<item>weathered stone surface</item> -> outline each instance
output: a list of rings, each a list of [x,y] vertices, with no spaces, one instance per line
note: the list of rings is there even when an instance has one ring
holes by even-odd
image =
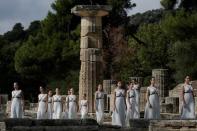
[[[161,106],[161,112],[164,113],[172,113],[173,111],[173,105],[171,104],[162,103]]]
[[[103,88],[105,93],[110,94],[111,94],[111,86],[112,80],[103,80]]]
[[[140,90],[140,111],[143,112],[145,108],[146,102],[146,95],[147,87],[141,87]]]
[[[37,111],[31,110],[25,110],[24,115],[25,118],[37,118]]]
[[[18,126],[27,126],[27,127],[32,125],[33,121],[32,119],[6,119],[4,120],[6,128],[7,131],[11,131],[13,127]]]
[[[5,123],[4,122],[0,122],[0,131],[5,131]]]
[[[64,127],[66,126],[71,127],[80,126],[80,128],[82,127],[86,127],[86,129],[89,129],[89,127],[98,127],[98,125],[96,121],[97,120],[91,119],[82,119],[84,120],[78,119],[66,119],[50,120],[46,119],[46,120],[27,119],[5,119],[6,130],[10,131],[15,127],[17,128],[14,130],[18,130],[22,128],[23,126],[24,128],[25,126],[24,130],[29,130],[29,128],[25,128],[28,127],[45,127],[50,126],[59,127],[64,126]]]
[[[161,113],[161,119],[167,120],[165,119],[170,120],[172,120],[175,119],[173,120],[180,119],[180,115],[179,114],[167,113]]]
[[[87,49],[81,49],[80,54],[80,60],[83,62],[90,62],[88,61],[93,62],[101,62],[102,60],[102,53],[101,49],[93,48],[89,48]]]
[[[171,119],[165,120],[152,120],[138,119],[130,120],[130,127],[126,128],[122,128],[118,126],[108,125],[104,125],[98,126],[98,125],[95,120],[90,119],[82,120],[45,120],[25,119],[25,121],[23,120],[16,119],[12,120],[15,121],[17,125],[14,125],[12,121],[12,128],[10,128],[6,131],[12,131],[10,130],[17,131],[196,131],[197,129],[197,120],[169,120]],[[29,120],[28,124],[24,122]],[[1,128],[1,124],[3,123],[0,123]],[[11,121],[10,119],[9,122]]]
[[[155,84],[158,88],[159,90],[159,94],[161,103],[164,103],[165,102],[164,99],[167,95],[168,97],[168,90],[169,90],[167,86],[168,84],[167,80],[168,76],[167,78],[168,74],[168,70],[166,69],[153,69],[152,71],[152,75],[155,79]]]
[[[168,104],[172,104],[172,112],[169,113],[179,113],[179,98],[177,97],[165,97],[165,103]]]
[[[45,131],[45,128],[43,127],[29,127],[19,126],[15,126],[17,127],[13,127],[12,131]],[[55,129],[54,131],[56,131]]]
[[[130,122],[130,127],[135,128],[148,128],[150,123],[150,120],[144,119],[132,119],[128,122]]]
[[[81,127],[73,126],[43,126],[31,127],[27,127],[17,126],[19,127],[14,127],[12,131],[96,131],[100,130],[98,128],[98,126],[85,126]]]
[[[81,66],[79,84],[79,99],[83,99],[82,98],[85,92],[87,95],[88,102],[89,112],[94,112],[94,93],[98,84],[102,82],[102,74],[103,76],[102,67],[102,59],[103,61],[102,54],[102,16],[106,16],[111,9],[111,7],[110,6],[98,5],[78,5],[71,9],[72,13],[76,15],[81,16],[81,42],[80,47],[81,49],[80,54]]]
[[[79,16],[99,16],[99,17],[108,15],[109,11],[113,8],[111,6],[101,5],[78,5],[76,6],[71,9],[71,13],[72,13]]]

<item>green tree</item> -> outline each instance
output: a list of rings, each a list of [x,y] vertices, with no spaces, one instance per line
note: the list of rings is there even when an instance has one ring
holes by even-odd
[[[38,33],[39,32],[41,31],[41,22],[39,21],[34,21],[30,23],[30,25],[26,31],[28,36],[36,36]]]
[[[161,0],[160,4],[161,2],[161,5],[165,8],[163,9],[170,10],[174,9],[175,5],[177,2],[177,0]]]
[[[16,42],[22,40],[26,39],[25,38],[25,34],[26,36],[24,29],[24,28],[21,23],[16,23],[11,31],[8,31],[8,32],[4,34],[4,39],[5,39],[11,42]]]
[[[187,75],[191,75],[195,80],[197,77],[196,68],[196,56],[195,52],[197,44],[196,38],[197,36],[196,29],[197,31],[197,12],[187,12],[184,10],[180,10],[173,14],[167,14],[165,18],[162,22],[162,29],[169,38],[175,43],[171,45],[172,49],[170,51],[171,57],[170,68],[174,70],[175,72],[174,79],[175,77],[176,82],[184,81],[183,80],[186,74]]]
[[[197,1],[195,0],[181,0],[180,8],[183,8],[187,10],[194,10],[195,9],[196,11],[197,7]]]
[[[136,66],[131,69],[130,69],[133,75],[145,77],[145,79],[151,75],[152,69],[157,68],[168,68],[169,58],[168,49],[170,46],[170,40],[161,29],[161,25],[159,24],[144,24],[140,26],[138,31],[136,35],[139,39],[146,42],[145,45],[141,45],[131,37],[129,42],[130,48],[134,48],[136,54],[133,60],[135,60],[134,61],[130,63],[135,63],[137,62]],[[136,72],[135,68],[139,69]]]

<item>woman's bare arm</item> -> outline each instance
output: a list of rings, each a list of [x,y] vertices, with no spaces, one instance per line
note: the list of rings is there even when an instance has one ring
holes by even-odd
[[[114,112],[116,109],[116,91],[114,91]]]

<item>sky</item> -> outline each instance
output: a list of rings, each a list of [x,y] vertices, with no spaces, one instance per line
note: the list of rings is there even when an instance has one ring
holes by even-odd
[[[161,0],[131,0],[132,3],[136,3],[136,7],[134,8],[130,11],[129,10],[129,15],[135,14],[140,12],[141,13],[146,12],[144,11],[151,10],[161,8],[160,1]]]
[[[51,3],[55,1],[53,0],[0,0],[0,34],[2,34],[12,29],[12,28],[15,24],[16,23],[20,22],[26,28],[28,28],[29,25],[32,21],[37,20],[41,20],[45,18],[49,10],[51,10]],[[131,15],[140,12],[146,12],[144,11],[160,8],[160,0],[131,0],[138,5],[130,11],[129,10],[129,15]]]

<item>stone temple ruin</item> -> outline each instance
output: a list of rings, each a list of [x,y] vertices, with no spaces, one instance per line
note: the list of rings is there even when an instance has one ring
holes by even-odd
[[[24,119],[4,119],[9,116],[10,110],[10,101],[8,101],[8,95],[0,95],[0,131],[44,131],[76,131],[115,131],[113,130],[121,131],[187,131],[197,131],[197,120],[180,120],[179,116],[181,103],[180,96],[182,84],[178,85],[171,90],[168,89],[168,69],[152,69],[152,76],[154,76],[156,80],[156,85],[159,89],[161,109],[161,120],[150,120],[140,119],[130,120],[130,128],[122,128],[115,126],[107,125],[103,125],[99,126],[94,119],[81,120],[35,120],[36,116],[37,107],[37,103],[30,103],[26,101],[25,113]],[[110,124],[111,120],[111,115],[113,108],[113,96],[113,92],[116,87],[116,80],[103,80],[102,73],[103,75],[102,68],[102,17],[107,15],[111,8],[110,6],[100,5],[79,5],[74,7],[71,11],[74,14],[81,17],[81,42],[80,49],[81,47],[80,55],[81,65],[79,85],[79,101],[85,92],[87,94],[87,98],[89,102],[89,112],[93,115],[89,118],[94,118],[94,93],[98,84],[99,83],[103,83],[103,87],[105,92],[105,124]],[[146,103],[145,96],[147,87],[140,87],[140,105],[141,117],[143,117],[144,108]],[[144,78],[132,76],[128,79],[136,79],[141,86]],[[197,81],[192,81],[195,96],[197,96]],[[197,102],[197,97],[195,97],[195,101]],[[197,112],[197,104],[195,109]]]

